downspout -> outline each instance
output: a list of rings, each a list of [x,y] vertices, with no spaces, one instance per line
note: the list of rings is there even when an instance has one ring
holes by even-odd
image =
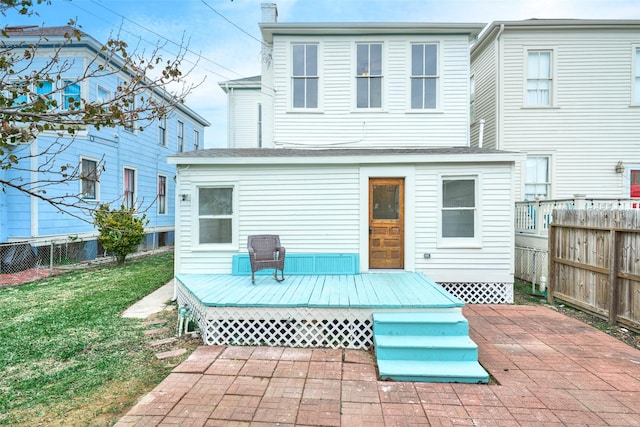
[[[478,144],[478,148],[482,148],[483,144],[483,134],[485,122],[485,119],[480,119],[479,122],[479,129]]]
[[[495,149],[499,150],[502,149],[502,126],[503,122],[502,102],[503,84],[501,76],[502,64],[502,51],[503,45],[501,40],[501,36],[505,28],[504,24],[500,24],[500,28],[496,38],[497,45],[496,54],[496,77],[497,81],[496,102],[496,115],[495,128],[496,136]]]

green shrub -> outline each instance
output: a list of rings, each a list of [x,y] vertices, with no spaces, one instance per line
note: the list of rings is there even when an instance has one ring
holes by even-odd
[[[149,222],[146,218],[146,214],[136,215],[135,209],[122,206],[117,210],[111,210],[109,204],[101,204],[96,211],[94,215],[94,221],[99,231],[98,241],[103,246],[105,250],[112,252],[116,257],[118,264],[123,264],[127,255],[136,251],[138,245],[142,243],[146,234],[144,228]]]

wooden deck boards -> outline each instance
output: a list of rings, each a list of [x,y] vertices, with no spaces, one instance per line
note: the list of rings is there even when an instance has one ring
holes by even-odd
[[[307,307],[330,308],[437,308],[460,307],[465,304],[425,276],[419,273],[399,272],[395,273],[378,273],[347,275],[322,275],[288,276],[284,282],[278,282],[270,276],[257,276],[255,286],[249,277],[214,274],[209,275],[193,274],[177,274],[176,279],[205,306],[236,307]]]

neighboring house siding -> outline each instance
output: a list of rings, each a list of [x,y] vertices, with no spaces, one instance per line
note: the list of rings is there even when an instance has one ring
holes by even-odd
[[[283,36],[274,37],[273,55],[274,95],[274,146],[302,147],[306,146],[375,147],[402,147],[465,146],[468,141],[469,55],[468,38],[464,36],[440,36],[303,37]],[[438,107],[432,111],[410,111],[409,82],[410,42],[438,43],[439,57]],[[319,109],[308,112],[291,109],[290,45],[294,42],[319,43]],[[383,44],[383,75],[382,108],[366,111],[355,108],[355,80],[354,51],[356,42],[374,42]]]
[[[261,93],[259,89],[246,89],[228,88],[228,148],[250,148],[258,146],[258,110],[261,103]]]
[[[478,147],[480,129],[479,120],[484,119],[483,138],[482,146],[488,148],[496,148],[497,132],[497,110],[500,100],[498,97],[498,77],[496,67],[497,62],[496,43],[489,43],[481,52],[476,54],[472,61],[471,73],[475,80],[475,120],[472,121],[471,125],[470,146]]]

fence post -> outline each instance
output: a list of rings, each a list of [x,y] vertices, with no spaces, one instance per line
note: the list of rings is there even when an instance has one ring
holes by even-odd
[[[617,233],[615,229],[610,229],[610,238],[609,271],[609,317],[608,321],[609,325],[615,325],[617,321],[618,307],[618,282],[617,278],[618,274],[618,264],[617,260],[619,251],[618,247],[619,233]]]
[[[547,290],[547,300],[549,304],[554,304],[553,295],[555,290],[556,274],[556,265],[554,260],[556,251],[556,239],[557,227],[554,223],[550,223],[548,233],[548,267]],[[553,212],[554,217],[557,212]]]
[[[585,209],[586,205],[586,195],[584,194],[574,194],[574,207],[576,210]]]
[[[50,246],[50,263],[49,268],[51,273],[53,271],[54,257],[54,243],[55,242],[51,241]]]

